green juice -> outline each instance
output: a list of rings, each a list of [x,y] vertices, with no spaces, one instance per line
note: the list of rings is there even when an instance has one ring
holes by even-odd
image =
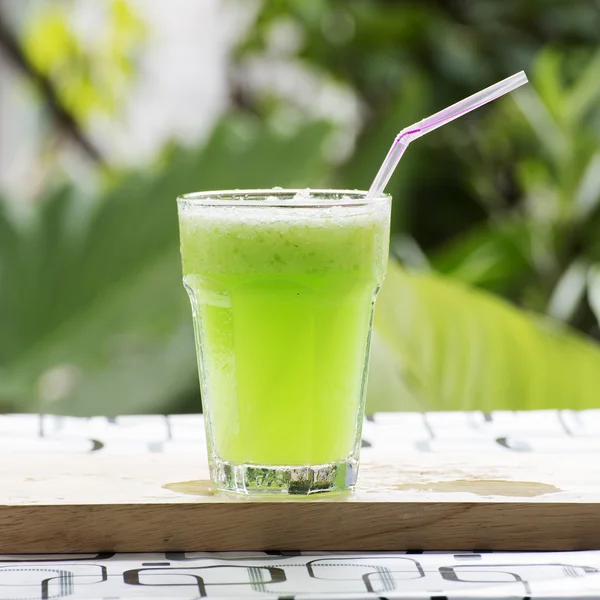
[[[243,200],[223,206],[189,203],[179,206],[184,283],[192,302],[204,409],[206,415],[210,450],[219,460],[231,464],[294,466],[331,464],[358,454],[373,304],[387,265],[389,230],[389,199],[342,205],[340,199],[328,206],[271,206],[246,205]]]

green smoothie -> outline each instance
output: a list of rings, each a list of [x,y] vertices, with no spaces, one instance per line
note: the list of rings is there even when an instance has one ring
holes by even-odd
[[[387,265],[389,230],[389,198],[366,203],[356,196],[310,202],[263,198],[263,203],[232,200],[227,203],[181,202],[179,212],[184,283],[192,302],[204,408],[212,452],[220,460],[232,464],[295,466],[328,464],[343,461],[358,451],[373,304]]]

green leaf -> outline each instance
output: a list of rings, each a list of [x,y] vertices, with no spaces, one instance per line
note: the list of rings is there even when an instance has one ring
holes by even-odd
[[[590,160],[581,178],[574,200],[574,209],[578,218],[583,219],[588,218],[596,209],[600,201],[600,152],[596,152]]]
[[[432,267],[439,272],[468,284],[493,290],[509,291],[516,279],[532,273],[533,269],[529,246],[531,236],[527,222],[521,219],[508,219],[482,225],[447,244],[434,253],[431,259]]]
[[[545,48],[538,55],[533,66],[535,86],[536,91],[548,111],[556,123],[562,125],[565,118],[565,92],[562,87],[561,74],[561,69],[563,65],[562,54],[551,48]]]
[[[587,290],[588,288],[588,301],[599,325],[600,323],[600,265],[593,265],[590,269],[588,273]]]
[[[376,305],[375,326],[378,342],[388,348],[396,360],[383,362],[375,355],[376,369],[385,373],[388,389],[369,396],[368,411],[387,409],[402,410],[417,403],[423,408],[439,410],[481,410],[562,408],[583,409],[597,406],[600,383],[600,348],[567,328],[547,319],[524,313],[499,299],[437,275],[410,273],[392,261]],[[389,398],[396,399],[395,405],[390,405]],[[377,382],[370,384],[370,392]]]
[[[568,96],[567,113],[573,123],[577,123],[581,121],[591,109],[596,107],[600,97],[600,79],[598,76],[600,69],[600,52],[597,52],[588,63],[584,71],[578,78],[570,91]]]
[[[46,199],[35,217],[19,229],[0,204],[0,405],[7,410],[39,410],[76,414],[146,412],[167,410],[173,400],[198,384],[189,305],[182,286],[175,197],[181,193],[204,189],[285,186],[317,186],[325,167],[320,148],[330,129],[321,123],[308,126],[292,138],[275,133],[251,118],[225,118],[201,151],[174,151],[161,171],[130,175],[91,205],[85,205],[74,190],[63,189]]]
[[[584,260],[576,260],[565,270],[556,285],[549,300],[547,311],[548,316],[566,322],[570,321],[580,305],[585,293],[586,287],[586,281],[588,273],[588,266]]]
[[[560,129],[542,100],[532,87],[526,87],[514,93],[513,97],[518,107],[554,163],[559,165],[563,161],[568,148],[568,139]]]

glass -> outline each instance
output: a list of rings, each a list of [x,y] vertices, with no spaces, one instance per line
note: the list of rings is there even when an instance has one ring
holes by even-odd
[[[266,190],[205,192],[178,197],[183,278],[192,306],[211,478],[216,488],[240,493],[273,492],[300,494],[353,489],[357,478],[374,302],[387,268],[391,196],[365,200],[366,192],[325,190],[306,192],[274,189]]]

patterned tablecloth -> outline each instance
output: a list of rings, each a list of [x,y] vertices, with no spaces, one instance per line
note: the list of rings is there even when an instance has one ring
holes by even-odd
[[[303,600],[380,598],[421,600],[500,599],[600,599],[600,552],[500,553],[474,551],[470,553],[342,553],[330,554],[298,552],[109,554],[87,555],[0,555],[0,600],[48,599],[53,598],[120,600],[139,598],[184,599],[207,598]],[[400,453],[407,450],[426,452],[535,452],[590,453],[590,460],[600,460],[600,409],[580,412],[564,411],[478,413],[378,414],[366,421],[363,445],[379,446]],[[14,452],[90,452],[121,453],[170,452],[204,452],[204,433],[201,415],[101,417],[87,419],[31,415],[0,415],[0,450],[8,461]]]

